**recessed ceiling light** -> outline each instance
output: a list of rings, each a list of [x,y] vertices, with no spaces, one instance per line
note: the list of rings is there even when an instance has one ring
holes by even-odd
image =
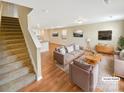
[[[45,9],[40,10],[44,13],[48,13],[48,11],[49,10]]]
[[[108,4],[110,3],[110,0],[104,0],[105,3]]]
[[[111,18],[113,18],[113,16],[108,16]]]
[[[81,24],[87,21],[85,20],[87,19],[80,18],[76,20],[75,19],[75,23]]]
[[[75,23],[82,24],[84,22],[81,20],[76,20]]]

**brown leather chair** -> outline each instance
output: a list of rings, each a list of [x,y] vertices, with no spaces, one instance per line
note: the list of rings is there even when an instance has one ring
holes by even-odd
[[[98,77],[98,64],[94,66],[92,65],[88,65],[80,64],[80,62],[74,62],[70,64],[69,67],[69,76],[72,82],[76,84],[78,86],[84,91],[88,92],[95,91],[96,85],[97,85]]]

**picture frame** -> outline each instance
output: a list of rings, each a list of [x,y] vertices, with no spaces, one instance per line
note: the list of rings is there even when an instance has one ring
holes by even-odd
[[[52,35],[52,37],[58,37],[59,36],[58,32],[53,32]]]
[[[112,30],[101,30],[103,31],[98,31],[98,40],[112,40]]]
[[[73,32],[73,37],[83,37],[83,31],[81,30],[77,30]]]

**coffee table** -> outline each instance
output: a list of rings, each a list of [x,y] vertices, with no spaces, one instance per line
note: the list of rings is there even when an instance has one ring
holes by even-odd
[[[101,61],[102,57],[100,54],[96,54],[94,55],[85,55],[85,59],[89,62],[93,64],[96,64]]]
[[[81,61],[83,60],[84,61],[89,64],[91,64],[95,65],[99,63],[101,61],[102,57],[100,54],[96,54],[92,55],[91,54],[89,55],[85,54],[87,55],[83,55],[76,59],[76,60],[80,62]]]

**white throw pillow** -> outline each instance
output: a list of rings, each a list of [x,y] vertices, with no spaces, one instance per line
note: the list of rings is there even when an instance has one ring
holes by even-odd
[[[120,53],[120,59],[124,60],[124,48]]]
[[[79,45],[75,45],[75,50],[80,50],[80,46]]]
[[[59,49],[59,50],[61,54],[65,55],[66,53],[66,51],[64,47],[62,48]]]
[[[68,53],[70,53],[74,51],[74,46],[72,45],[67,47],[66,46]]]

